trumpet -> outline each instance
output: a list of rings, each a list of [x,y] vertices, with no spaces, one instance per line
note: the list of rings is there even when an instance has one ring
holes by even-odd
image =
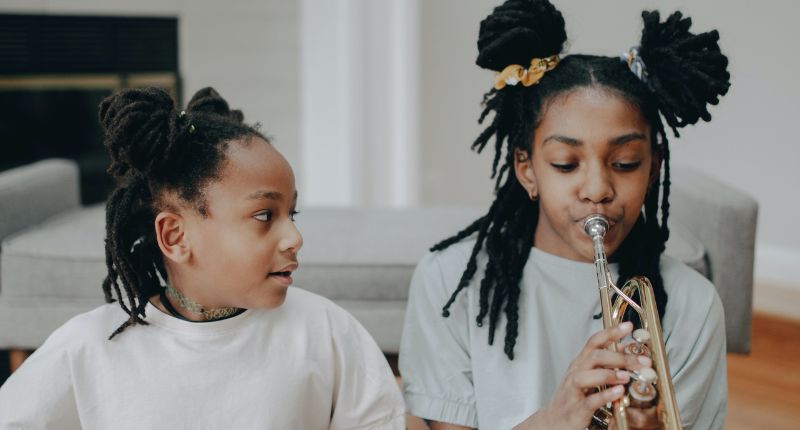
[[[584,231],[592,238],[594,249],[594,259],[601,304],[603,327],[607,328],[618,325],[629,307],[638,314],[642,326],[631,334],[634,341],[624,347],[623,353],[646,355],[650,357],[654,367],[631,373],[631,379],[622,398],[612,403],[610,408],[604,407],[595,412],[589,427],[592,430],[608,429],[613,416],[617,430],[628,430],[627,408],[649,408],[655,406],[661,429],[678,430],[682,428],[669,369],[664,341],[652,285],[646,277],[632,277],[620,288],[612,281],[604,249],[604,238],[609,226],[607,217],[597,214],[588,217],[584,223]],[[621,346],[613,341],[607,348],[612,351],[618,351]],[[631,298],[637,292],[640,304]],[[613,294],[617,294],[612,307],[611,299]]]

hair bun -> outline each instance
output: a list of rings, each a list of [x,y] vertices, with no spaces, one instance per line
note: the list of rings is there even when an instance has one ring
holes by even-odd
[[[231,110],[226,100],[212,87],[205,87],[194,94],[187,107],[187,110],[192,113],[197,113],[201,112],[214,114],[226,117],[238,123],[242,123],[244,118],[243,113],[239,110]]]
[[[509,0],[494,9],[492,13],[481,22],[477,45],[479,52],[476,62],[480,67],[496,71],[500,71],[512,64],[527,66],[533,58],[543,58],[561,53],[566,39],[565,23],[562,14],[547,0]]]
[[[670,127],[677,133],[676,128],[696,123],[701,119],[708,121],[712,118],[707,108],[708,104],[716,105],[719,101],[719,97],[726,94],[730,85],[730,75],[727,69],[728,59],[720,50],[718,43],[719,35],[716,30],[693,35],[689,30],[693,21],[679,12],[674,13],[661,23],[658,11],[644,12],[642,14],[644,25],[640,48],[640,55],[646,66],[648,83],[659,99],[660,109]]]
[[[151,171],[154,161],[162,159],[164,151],[170,146],[171,138],[175,124],[176,114],[174,101],[164,90],[156,88],[140,88],[123,90],[103,100],[99,107],[99,119],[105,131],[104,142],[111,157],[111,164],[108,171],[116,177],[121,177],[132,171],[147,174]]]

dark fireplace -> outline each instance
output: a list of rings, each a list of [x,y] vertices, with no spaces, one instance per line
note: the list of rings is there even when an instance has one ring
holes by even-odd
[[[109,162],[102,145],[102,138],[97,116],[97,106],[103,98],[122,88],[145,86],[160,86],[178,98],[180,94],[178,63],[177,18],[28,15],[0,15],[0,171],[50,157],[71,158],[80,166],[82,202],[86,204],[104,201],[113,186],[113,181],[105,171]]]

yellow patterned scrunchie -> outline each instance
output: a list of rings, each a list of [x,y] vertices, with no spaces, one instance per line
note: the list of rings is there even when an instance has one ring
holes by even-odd
[[[531,60],[530,67],[526,69],[519,65],[509,65],[495,77],[495,81],[494,88],[498,90],[502,89],[507,85],[516,85],[520,83],[527,87],[535,84],[539,82],[546,72],[555,68],[559,61],[559,55],[554,55],[543,59],[535,58]]]

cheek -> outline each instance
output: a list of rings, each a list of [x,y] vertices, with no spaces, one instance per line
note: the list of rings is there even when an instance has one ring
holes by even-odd
[[[235,267],[243,268],[253,266],[263,266],[263,258],[257,258],[264,255],[268,239],[259,236],[259,232],[245,226],[235,228],[229,227],[225,229],[210,229],[202,238],[202,246],[198,253],[200,259],[211,267],[215,267],[219,270],[226,271],[231,275],[236,276],[236,273],[231,273],[230,268]]]
[[[637,209],[642,206],[647,194],[649,185],[649,173],[644,172],[634,181],[626,182],[624,189],[625,201],[627,206]]]
[[[245,238],[241,238],[236,245],[236,255],[243,261],[248,261],[254,265],[264,266],[272,261],[277,251],[278,246],[278,242],[274,234],[264,233],[263,230],[249,235]]]
[[[577,200],[577,187],[567,178],[545,181],[539,191],[539,200],[540,210],[544,211],[551,216],[551,220],[556,223],[568,223],[570,219],[570,208],[574,206]]]

